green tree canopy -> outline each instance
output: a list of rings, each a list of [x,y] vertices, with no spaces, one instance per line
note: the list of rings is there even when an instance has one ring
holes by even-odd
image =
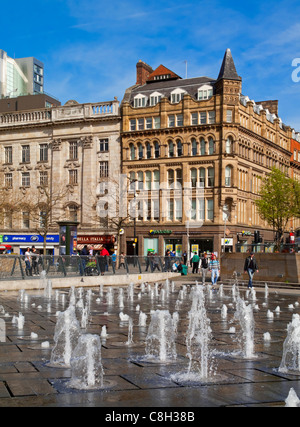
[[[262,185],[259,193],[260,197],[256,202],[259,214],[276,232],[277,239],[277,245],[279,248],[283,234],[287,229],[288,223],[291,218],[300,216],[300,183],[287,176],[277,168],[273,168],[270,174],[266,177],[262,179]]]

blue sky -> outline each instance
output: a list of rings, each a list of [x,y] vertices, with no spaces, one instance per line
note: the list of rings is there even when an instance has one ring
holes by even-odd
[[[176,3],[170,0],[150,0],[146,1],[130,0],[30,0],[25,1],[15,0],[1,4],[0,33],[1,47],[9,56],[18,58],[33,56],[45,63],[45,91],[57,97],[63,104],[72,98],[81,103],[112,100],[116,96],[121,101],[126,88],[134,84],[136,80],[136,64],[140,58],[154,68],[162,64],[184,78],[186,74],[186,60],[188,77],[206,76],[217,78],[225,50],[230,47],[239,74],[243,80],[243,93],[256,101],[279,99],[279,114],[284,123],[300,131],[300,82],[292,81],[293,70],[300,78],[300,72],[291,62],[300,56],[300,0],[272,1],[267,0],[253,1],[189,0],[185,3]]]

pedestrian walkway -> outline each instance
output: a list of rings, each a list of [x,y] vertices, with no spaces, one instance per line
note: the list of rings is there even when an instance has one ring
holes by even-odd
[[[246,286],[239,285],[240,296],[253,306],[255,326],[254,340],[255,357],[246,360],[239,352],[238,334],[239,326],[235,318],[235,307],[231,285],[224,285],[222,296],[217,288],[206,299],[206,309],[212,331],[211,347],[216,363],[216,380],[200,381],[191,384],[173,381],[172,374],[186,371],[189,363],[187,355],[186,340],[188,325],[188,313],[191,308],[191,291],[195,284],[194,278],[178,276],[174,281],[173,291],[162,292],[166,283],[159,282],[157,295],[149,292],[147,284],[135,286],[133,299],[124,298],[124,307],[119,307],[117,287],[114,291],[113,305],[107,301],[108,286],[104,288],[101,296],[99,286],[92,287],[91,310],[88,325],[81,333],[101,334],[102,327],[106,325],[108,336],[102,340],[102,359],[105,381],[103,390],[83,391],[68,388],[67,383],[71,376],[71,369],[49,366],[58,311],[63,311],[68,307],[70,296],[68,289],[53,290],[51,299],[45,298],[42,291],[8,292],[0,292],[0,325],[5,328],[5,336],[0,343],[0,407],[95,406],[105,408],[107,414],[114,408],[128,408],[137,411],[142,407],[168,409],[188,408],[194,411],[200,422],[198,408],[203,407],[274,407],[283,406],[291,388],[300,396],[300,374],[282,373],[278,371],[282,356],[283,345],[287,332],[287,326],[295,313],[300,314],[300,293],[297,291],[270,289],[267,300],[262,289],[257,290],[255,302],[248,298]],[[172,314],[177,311],[179,318],[176,342],[177,360],[165,363],[155,363],[144,360],[147,333],[151,317],[151,310],[167,310]],[[133,343],[128,346],[128,322],[120,321],[120,311],[133,319]],[[25,319],[23,329],[11,320],[21,312]],[[146,326],[139,326],[139,312],[147,314]],[[227,318],[222,320],[221,312],[223,305],[227,306]],[[267,331],[272,338],[268,341],[264,341],[264,335]],[[275,314],[272,320],[267,317],[268,310]],[[232,327],[236,327],[236,333],[230,332]],[[128,287],[123,287],[126,296]],[[84,295],[89,290],[84,287]]]

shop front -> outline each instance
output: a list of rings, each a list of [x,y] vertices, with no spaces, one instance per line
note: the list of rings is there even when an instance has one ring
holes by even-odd
[[[93,249],[95,255],[96,251],[100,251],[103,247],[103,246],[107,249],[110,254],[113,254],[115,250],[115,243],[116,241],[115,236],[111,235],[77,235],[77,250],[80,251],[86,245],[90,248],[88,249]]]
[[[44,241],[42,236],[37,234],[2,234],[0,237],[0,245],[10,245],[11,247],[10,251],[15,254],[19,254],[23,255],[28,247],[32,248],[34,246],[41,254],[43,253]],[[59,234],[50,234],[46,236],[46,247],[47,255],[54,255],[58,252],[59,244]]]

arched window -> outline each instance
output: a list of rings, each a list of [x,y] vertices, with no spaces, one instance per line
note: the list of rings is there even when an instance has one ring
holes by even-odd
[[[130,160],[135,160],[135,149],[134,144],[131,143],[129,146],[130,158]]]
[[[196,139],[193,138],[191,144],[191,152],[192,156],[196,156],[197,154],[197,143]]]
[[[210,137],[209,140],[209,148],[208,146],[209,151],[209,155],[215,154],[214,153],[214,141],[212,137]]]
[[[226,166],[225,171],[225,186],[227,187],[231,187],[232,183],[232,166]]]
[[[140,142],[138,145],[138,158],[139,160],[143,159],[144,155],[144,148],[142,144]]]
[[[226,140],[225,146],[225,150],[226,154],[231,154],[233,151],[233,144],[232,137],[228,137]]]
[[[146,155],[147,159],[151,158],[151,153],[152,155],[151,150],[152,152],[151,148],[151,144],[148,142],[146,145]]]
[[[169,157],[174,157],[174,145],[173,141],[169,141],[168,146]]]
[[[182,144],[180,140],[177,140],[177,156],[179,157],[183,155],[183,149]]]
[[[155,158],[159,158],[160,156],[160,147],[158,142],[155,142],[154,148],[154,152]]]
[[[206,144],[204,138],[201,138],[200,143],[200,155],[205,155],[206,153]]]

